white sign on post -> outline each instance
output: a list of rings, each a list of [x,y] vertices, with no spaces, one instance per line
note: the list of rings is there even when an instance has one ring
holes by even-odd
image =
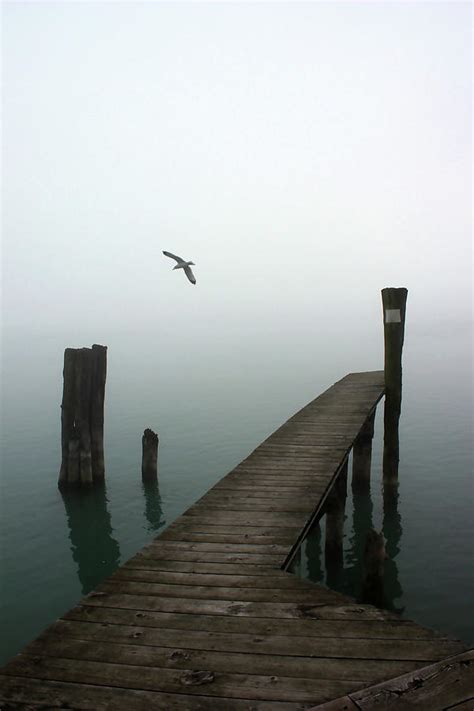
[[[385,312],[385,323],[401,323],[401,316],[400,309],[386,309]]]

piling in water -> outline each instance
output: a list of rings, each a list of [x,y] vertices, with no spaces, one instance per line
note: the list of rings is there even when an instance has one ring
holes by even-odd
[[[105,387],[107,347],[95,344],[90,348],[66,348],[64,355],[63,384],[63,395],[61,407],[61,435],[62,457],[59,481],[60,486],[83,484],[91,484],[104,478],[104,460],[103,437]]]
[[[402,383],[402,353],[404,338],[404,333],[407,292],[407,288],[384,288],[382,292],[385,349],[384,358],[385,390],[383,472],[384,483],[388,485],[395,484],[398,480],[399,446],[399,420],[401,409]]]
[[[146,481],[158,478],[157,477],[158,446],[159,440],[158,435],[150,429],[148,427],[144,432],[142,438],[142,480]]]
[[[367,493],[370,489],[371,456],[372,454],[372,442],[374,434],[374,424],[376,411],[375,409],[367,419],[354,442],[353,449],[352,476],[352,490],[356,493]]]
[[[325,551],[325,563],[327,568],[333,568],[342,564],[343,558],[343,538],[344,522],[345,504],[347,493],[347,470],[348,464],[346,458],[329,494],[325,504],[326,524]]]

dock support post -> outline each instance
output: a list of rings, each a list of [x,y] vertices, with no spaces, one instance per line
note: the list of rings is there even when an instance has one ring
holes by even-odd
[[[370,489],[371,458],[372,452],[372,442],[374,434],[374,424],[376,411],[375,409],[367,419],[360,431],[354,443],[353,448],[352,479],[352,489],[354,493],[367,493]]]
[[[157,475],[158,444],[159,440],[158,435],[148,428],[144,432],[142,438],[142,480],[146,481],[156,479]]]
[[[61,407],[61,435],[62,457],[58,486],[73,484],[91,484],[104,478],[104,460],[103,437],[105,384],[106,376],[106,347],[94,344],[93,348],[65,349],[63,376],[63,395]]]
[[[404,332],[407,292],[407,288],[384,288],[382,292],[385,350],[384,363],[385,385],[384,430],[383,475],[385,485],[396,484],[398,480],[399,446],[399,420],[401,409],[402,381],[402,353],[404,338]]]
[[[326,568],[334,568],[340,566],[343,560],[343,536],[344,522],[345,504],[347,493],[347,481],[348,461],[347,457],[335,481],[327,499],[325,508],[326,518],[325,561]]]

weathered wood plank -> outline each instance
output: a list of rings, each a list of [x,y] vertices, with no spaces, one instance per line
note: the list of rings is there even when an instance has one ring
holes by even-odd
[[[132,632],[133,640],[117,635],[104,639],[107,630],[101,629],[99,625],[87,625],[94,630],[73,630],[81,623],[71,623],[67,630],[59,629],[37,639],[24,652],[36,656],[48,655],[53,657],[126,664],[175,669],[209,669],[219,672],[241,674],[282,675],[293,678],[365,682],[375,678],[382,679],[392,672],[414,671],[418,663],[384,660],[385,664],[379,664],[378,660],[356,659],[328,659],[320,656],[288,655],[284,650],[278,654],[271,650],[254,651],[256,644],[248,651],[232,650],[229,639],[220,645],[216,642],[216,650],[207,641],[207,648],[200,645],[196,635],[192,635],[191,644],[175,631],[163,631],[163,644],[151,644],[142,640],[139,630]],[[203,633],[201,639],[206,644]]]
[[[267,544],[269,543],[290,546],[293,541],[293,537],[289,535],[280,535],[276,534],[272,536],[268,534],[264,535],[260,535],[238,534],[238,528],[234,528],[234,533],[220,534],[216,534],[209,532],[196,532],[183,527],[180,531],[170,531],[163,535],[163,540],[175,540],[195,542],[208,542],[233,543],[243,539],[243,543],[256,544]]]
[[[353,679],[364,680],[374,678],[374,666],[381,660],[401,663],[392,665],[385,665],[384,669],[397,669],[405,672],[420,666],[420,662],[441,658],[460,646],[449,640],[443,640],[444,644],[438,644],[439,640],[404,640],[404,658],[397,657],[397,640],[372,638],[369,645],[365,639],[327,637],[323,639],[282,636],[277,634],[260,636],[253,634],[213,632],[187,629],[186,635],[180,630],[162,628],[155,630],[139,626],[102,625],[72,621],[58,621],[23,651],[38,656],[50,647],[55,649],[54,655],[76,658],[74,654],[67,653],[61,644],[65,637],[92,642],[100,641],[108,644],[171,648],[179,648],[187,653],[193,650],[231,654],[220,669],[252,673],[258,668],[259,673],[272,674],[276,673],[294,677],[303,676]],[[278,655],[278,671],[271,658]],[[130,654],[137,654],[135,648]],[[366,670],[371,667],[370,675]],[[337,659],[343,663],[336,664]],[[332,662],[327,665],[328,658]]]
[[[295,637],[315,638],[330,637],[341,638],[350,637],[362,640],[381,639],[427,639],[440,638],[439,634],[409,621],[398,618],[385,617],[381,610],[367,608],[362,615],[353,611],[354,606],[321,608],[320,618],[288,619],[266,619],[240,617],[142,611],[134,612],[118,608],[77,606],[63,615],[63,619],[103,624],[109,627],[136,625],[150,628],[216,632],[230,634],[272,635]]]
[[[246,700],[188,695],[185,688],[181,694],[174,693],[170,694],[159,692],[74,682],[75,683],[59,682],[49,680],[46,684],[43,679],[0,675],[0,701],[2,710],[9,711],[20,709],[24,711],[35,711],[58,708],[81,709],[89,711],[148,711],[157,709],[161,711],[209,711],[211,702],[213,711],[249,711],[249,706],[256,711],[301,711],[303,707],[300,703],[282,702],[275,701],[267,702],[256,699]]]
[[[206,501],[195,505],[192,511],[199,511],[204,510],[208,511],[215,510],[225,511],[227,510],[240,512],[249,511],[258,511],[272,513],[305,513],[309,515],[314,508],[314,505],[308,497],[305,501],[299,502],[279,502],[275,499],[271,501],[258,500],[244,497],[226,500],[210,497]]]
[[[296,590],[301,589],[298,583],[298,579],[289,574],[272,575],[270,576],[220,574],[210,574],[145,570],[135,569],[125,564],[119,570],[107,579],[110,580],[133,580],[147,582],[188,585],[209,586],[265,588],[270,588],[275,590],[284,589]]]
[[[234,600],[219,600],[193,599],[147,595],[142,594],[138,595],[111,592],[105,591],[94,591],[81,600],[81,604],[90,606],[113,607],[135,610],[190,613],[195,614],[226,615],[265,618],[272,618],[276,617],[286,619],[306,617],[317,614],[320,607],[337,603],[340,599],[344,600],[343,596],[325,590],[318,594],[319,603],[311,606],[291,603],[257,602],[239,600],[237,591]]]
[[[193,585],[165,584],[142,582],[113,578],[108,578],[97,587],[97,591],[118,594],[154,596],[183,599],[224,600],[234,601],[237,595],[235,587],[228,588],[221,586],[217,587]],[[279,589],[250,587],[248,588],[239,588],[238,597],[239,601],[264,602],[271,602],[310,603],[314,602],[314,591],[302,589]]]
[[[349,696],[345,696],[313,707],[308,711],[360,711],[360,708],[351,700]]]
[[[176,522],[172,524],[163,532],[162,536],[169,531],[172,532],[181,530],[190,532],[229,535],[239,535],[240,537],[248,535],[258,535],[264,537],[273,537],[276,530],[272,527],[263,527],[259,526],[251,527],[247,526],[244,531],[238,526],[227,524],[209,524],[203,525],[194,519],[188,519],[184,520],[180,517]],[[299,530],[299,526],[295,525],[294,526],[285,528],[279,528],[277,535],[294,537]]]
[[[186,511],[183,515],[183,519],[191,518],[200,520],[200,522],[212,523],[231,524],[245,526],[253,526],[260,525],[265,528],[272,526],[279,528],[286,528],[297,523],[301,529],[308,517],[307,515],[300,512],[295,512],[291,514],[277,512],[271,513],[259,512],[257,514],[250,512],[243,512],[227,511],[223,512],[215,511],[211,514],[205,512],[205,508],[200,509],[192,507],[192,510]]]
[[[445,707],[444,711],[473,711],[474,707],[474,695],[467,699],[459,703]]]
[[[287,546],[279,546],[275,543],[268,543],[264,544],[256,543],[251,544],[241,541],[234,543],[203,543],[199,542],[193,543],[181,540],[175,541],[160,537],[160,539],[149,545],[144,551],[145,556],[148,552],[155,557],[159,556],[163,551],[176,551],[180,550],[189,551],[198,551],[201,553],[247,553],[279,555],[284,555],[287,549]]]
[[[171,570],[185,572],[218,573],[266,576],[268,575],[273,576],[275,572],[280,570],[280,566],[273,564],[255,562],[251,563],[226,561],[227,562],[212,562],[199,560],[191,561],[179,561],[160,558],[155,559],[141,554],[137,554],[126,563],[128,567],[157,570]]]
[[[234,554],[230,552],[217,552],[189,551],[181,549],[169,550],[161,549],[159,550],[143,551],[142,556],[158,560],[170,560],[196,562],[235,563],[244,563],[273,565],[279,569],[281,565],[281,555],[259,554],[255,554],[242,552]],[[206,516],[200,519],[205,520]]]
[[[463,702],[473,695],[474,683],[474,649],[426,667],[366,689],[361,693],[351,693],[350,697],[362,711],[369,711],[382,708],[389,709],[403,705],[403,708],[430,711]]]
[[[334,680],[318,680],[280,676],[235,674],[206,670],[155,668],[137,665],[118,664],[101,661],[93,661],[21,654],[14,658],[4,670],[4,674],[49,680],[82,683],[85,679],[90,683],[126,688],[175,693],[183,693],[213,697],[227,697],[237,699],[251,699],[255,698],[268,701],[312,702],[337,696],[340,691],[347,687],[347,682]],[[364,684],[352,681],[352,688],[360,687]],[[200,683],[195,683],[202,673],[205,679]]]

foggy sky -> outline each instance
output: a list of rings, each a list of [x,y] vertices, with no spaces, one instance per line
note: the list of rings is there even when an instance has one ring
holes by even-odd
[[[107,342],[109,331],[187,330],[203,349],[215,337],[246,340],[271,332],[285,336],[316,331],[333,340],[342,328],[354,328],[362,335],[381,323],[379,290],[386,285],[409,288],[408,316],[412,328],[429,329],[450,322],[468,324],[471,317],[471,9],[468,3],[35,3],[3,4],[3,328],[65,333],[66,345],[89,345],[89,341]],[[165,248],[195,262],[196,287],[160,253]]]

